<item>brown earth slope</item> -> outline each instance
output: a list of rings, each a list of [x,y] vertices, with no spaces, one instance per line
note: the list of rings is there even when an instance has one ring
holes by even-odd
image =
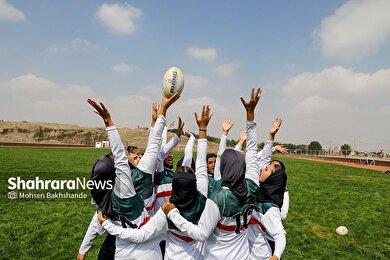
[[[95,142],[108,140],[104,128],[82,127],[74,125],[34,122],[13,122],[0,120],[0,142],[7,143],[57,144],[80,145],[85,145],[94,146]],[[138,128],[134,129],[126,128],[120,128],[119,130],[123,143],[140,147],[141,149],[146,147],[148,135],[148,128]],[[215,152],[218,150],[218,144],[209,142],[209,152]],[[183,136],[177,149],[183,150],[188,138]],[[171,138],[175,134],[171,133],[168,133],[168,138]]]

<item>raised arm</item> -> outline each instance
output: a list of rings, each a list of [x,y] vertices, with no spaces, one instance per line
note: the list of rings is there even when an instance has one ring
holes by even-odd
[[[234,149],[234,150],[241,151],[243,146],[246,141],[247,137],[246,133],[246,129],[244,128],[240,130],[240,138]]]
[[[154,127],[157,120],[158,114],[160,107],[156,102],[152,102],[152,107],[151,105],[152,111],[152,117],[151,126],[149,132],[147,146],[149,146],[150,140],[151,142],[152,132]]]
[[[261,96],[261,88],[253,89],[252,90],[250,99],[246,100],[241,96],[241,100],[246,110],[246,115],[247,119],[246,126],[246,133],[247,137],[246,144],[246,155],[245,153],[246,169],[245,178],[252,180],[254,183],[258,184],[259,180],[259,171],[256,154],[257,154],[257,143],[256,124],[254,121],[254,111],[256,107]]]
[[[193,133],[188,130],[186,132],[186,136],[189,137],[189,138],[186,145],[184,153],[184,158],[182,164],[182,166],[191,167],[193,154],[193,150],[195,139],[195,135],[194,137]]]
[[[261,156],[259,160],[259,165],[260,169],[262,169],[266,166],[270,164],[273,151],[273,142],[276,134],[280,128],[282,123],[282,118],[276,118],[275,121],[269,131],[268,137],[265,143]]]
[[[197,189],[207,198],[208,192],[208,184],[207,167],[206,163],[207,149],[207,127],[212,115],[210,112],[210,106],[203,106],[202,114],[199,116],[195,112],[195,117],[198,127],[199,131],[199,135],[197,151],[196,168],[195,172],[197,181]]]
[[[156,169],[157,158],[160,147],[161,141],[162,132],[166,123],[165,116],[166,118],[166,113],[168,109],[180,96],[176,92],[172,97],[168,98],[163,96],[159,112],[154,129],[153,128],[151,140],[146,149],[144,154],[137,167],[139,169],[144,172],[148,174],[153,174]]]
[[[184,121],[183,123],[181,119],[179,116],[178,124],[178,128],[174,137],[170,139],[171,140],[167,143],[166,144],[167,136],[167,127],[164,128],[163,135],[163,139],[160,151],[159,152],[157,162],[157,172],[160,172],[164,170],[164,160],[171,151],[178,145],[181,140],[180,138],[183,130],[184,125]]]
[[[115,194],[120,198],[128,198],[133,196],[136,194],[133,183],[131,177],[131,171],[122,141],[119,134],[118,129],[114,125],[111,118],[110,114],[107,108],[101,103],[99,104],[91,99],[86,100],[91,106],[95,108],[94,113],[98,114],[103,120],[105,124],[111,148],[114,158],[115,171],[116,175],[114,189]]]
[[[220,157],[226,149],[227,143],[227,137],[230,130],[234,124],[231,120],[232,119],[225,119],[222,123],[222,135],[220,141],[219,148],[215,164],[214,173],[214,178],[215,180],[219,180],[221,179],[220,164]]]
[[[173,138],[171,138],[169,142],[163,145],[160,152],[163,159],[179,144],[181,135],[182,135],[183,130],[184,126],[184,122],[182,121],[181,117],[179,117],[178,122],[178,128]]]

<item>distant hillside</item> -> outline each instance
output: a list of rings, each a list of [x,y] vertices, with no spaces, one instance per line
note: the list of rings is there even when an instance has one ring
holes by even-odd
[[[49,123],[35,122],[13,122],[0,120],[0,142],[17,143],[29,143],[52,144],[88,145],[94,146],[96,141],[101,141],[108,140],[107,136],[103,127],[96,128],[90,127],[82,127],[75,125]],[[124,144],[130,144],[141,148],[145,148],[147,141],[148,133],[148,129],[144,128],[138,128],[134,129],[126,128],[120,128],[119,131]],[[209,142],[209,151],[216,152],[218,149],[218,144]],[[182,136],[182,140],[179,145],[179,149],[183,150],[188,139],[186,136]],[[172,137],[174,133],[168,133],[168,138]]]

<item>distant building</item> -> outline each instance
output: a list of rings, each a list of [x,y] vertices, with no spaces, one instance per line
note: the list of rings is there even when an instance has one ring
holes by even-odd
[[[96,142],[95,143],[95,147],[98,148],[109,148],[110,146],[109,141],[98,141]]]

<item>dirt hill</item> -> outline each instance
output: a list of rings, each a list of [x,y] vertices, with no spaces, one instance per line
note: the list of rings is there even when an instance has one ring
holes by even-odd
[[[22,143],[57,144],[80,145],[85,145],[94,146],[95,142],[108,140],[104,128],[82,127],[75,125],[35,122],[13,122],[0,120],[0,142],[9,143]],[[120,128],[119,131],[124,144],[130,144],[141,148],[145,148],[148,136],[148,128],[138,128],[134,129],[126,128]],[[188,138],[182,135],[181,141],[177,149],[183,150]],[[209,152],[215,152],[218,150],[218,144],[209,142]],[[175,134],[171,133],[167,133],[169,139]]]

